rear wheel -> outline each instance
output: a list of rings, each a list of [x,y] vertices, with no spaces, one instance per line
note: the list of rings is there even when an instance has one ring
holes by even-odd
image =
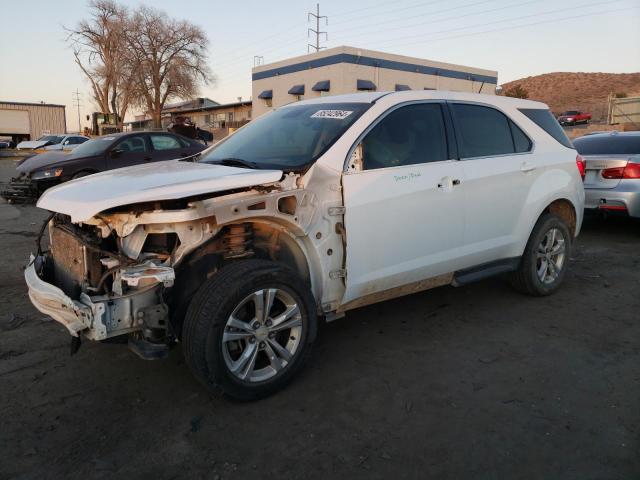
[[[568,227],[562,219],[554,215],[548,213],[541,216],[533,229],[518,269],[512,276],[512,285],[520,292],[535,296],[543,296],[552,294],[558,289],[565,275],[571,250],[571,235]]]
[[[239,400],[252,400],[271,395],[289,383],[309,356],[317,328],[315,302],[306,283],[291,270],[275,262],[260,260],[246,260],[232,263],[222,268],[201,287],[188,308],[183,329],[183,346],[186,360],[193,373],[210,391],[224,394]]]

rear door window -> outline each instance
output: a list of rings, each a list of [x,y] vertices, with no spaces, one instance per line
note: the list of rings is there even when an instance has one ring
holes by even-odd
[[[127,153],[135,153],[146,152],[147,148],[144,136],[133,136],[125,139],[118,144],[117,148]]]
[[[368,170],[441,161],[449,159],[447,139],[442,108],[441,104],[429,103],[404,106],[394,110],[382,119],[365,137],[363,141],[364,153],[364,169]]]
[[[452,103],[451,107],[456,121],[456,129],[462,158],[469,158],[512,154],[517,152],[512,131],[512,124],[515,130],[520,130],[502,112],[490,107],[477,105]],[[521,136],[518,140],[520,150],[523,148],[530,149],[525,147],[523,137],[524,133],[520,131]]]
[[[151,140],[154,150],[167,150],[178,149],[182,147],[175,137],[168,135],[154,135],[150,135]]]
[[[523,108],[518,110],[522,113],[562,145],[568,148],[574,148],[571,142],[558,122],[548,109],[529,109]]]

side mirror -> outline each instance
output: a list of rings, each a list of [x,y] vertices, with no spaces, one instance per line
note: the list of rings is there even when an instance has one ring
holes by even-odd
[[[124,151],[121,149],[117,148],[110,150],[110,154],[112,158],[118,158]]]
[[[68,139],[64,141],[62,145],[64,146],[69,144],[70,142],[70,140]]]

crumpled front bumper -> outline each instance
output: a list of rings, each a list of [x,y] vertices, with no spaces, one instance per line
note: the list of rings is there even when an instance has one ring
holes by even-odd
[[[65,326],[70,334],[77,337],[81,331],[85,338],[92,340],[100,340],[137,331],[146,325],[160,321],[165,325],[168,318],[168,310],[161,298],[161,288],[173,284],[174,274],[172,268],[164,268],[160,273],[153,271],[149,275],[137,270],[150,269],[149,265],[136,266],[125,273],[130,284],[136,284],[144,279],[154,278],[153,284],[141,286],[121,295],[100,295],[91,297],[85,293],[80,294],[79,300],[74,300],[56,286],[40,278],[37,272],[37,261],[32,254],[24,274],[31,301],[37,309]]]
[[[93,322],[93,314],[90,307],[72,299],[68,296],[59,288],[41,279],[36,272],[35,263],[35,257],[31,255],[29,263],[24,272],[25,280],[27,284],[30,298],[34,306],[41,312],[49,316],[63,325],[67,328],[70,334],[77,337],[79,332],[91,326]]]

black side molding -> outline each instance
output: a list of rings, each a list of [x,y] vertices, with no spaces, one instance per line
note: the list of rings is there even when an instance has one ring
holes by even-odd
[[[504,273],[511,272],[517,270],[521,260],[521,257],[514,257],[490,262],[466,269],[457,271],[454,274],[453,286],[459,286],[471,283],[490,277]]]

